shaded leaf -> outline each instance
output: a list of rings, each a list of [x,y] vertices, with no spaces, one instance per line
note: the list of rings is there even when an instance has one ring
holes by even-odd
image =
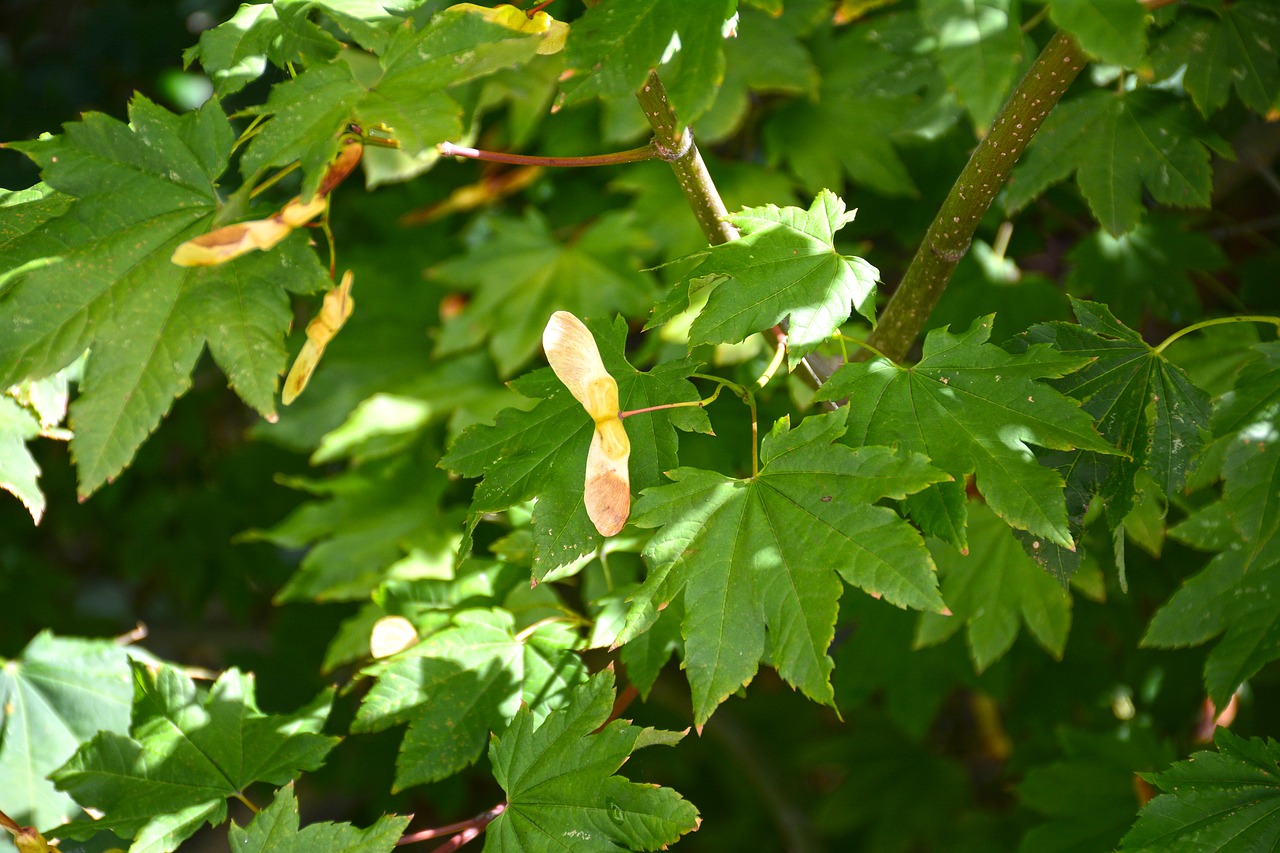
[[[691,4],[680,0],[641,0],[623,3],[616,0],[606,0],[589,8],[572,26],[566,49],[568,65],[575,73],[566,84],[569,104],[587,98],[629,96],[641,87],[651,70],[658,67],[680,122],[692,122],[708,108],[725,73],[721,29],[736,7],[736,0],[710,0]],[[673,68],[659,68],[669,55]]]
[[[1158,71],[1172,75],[1183,68],[1182,83],[1203,115],[1207,116],[1225,106],[1232,87],[1244,104],[1257,113],[1266,114],[1280,98],[1280,14],[1274,4],[1263,0],[1239,0],[1230,3],[1218,2],[1199,3],[1185,10],[1156,43],[1152,58]]]
[[[1026,627],[1039,644],[1054,657],[1061,659],[1071,624],[1071,597],[1026,554],[1010,530],[980,504],[972,507],[969,520],[971,553],[965,557],[944,546],[931,549],[943,576],[941,592],[953,615],[922,614],[915,638],[918,645],[926,646],[943,642],[963,627],[965,632],[974,667],[981,673],[1010,649],[1022,625]]]
[[[543,328],[554,310],[564,310],[581,317],[603,317],[618,312],[629,315],[643,314],[652,303],[654,290],[651,277],[638,271],[640,254],[650,240],[626,215],[608,215],[587,226],[569,242],[556,238],[545,218],[531,209],[523,219],[496,218],[491,222],[492,232],[472,246],[468,254],[432,268],[433,279],[474,294],[464,311],[446,321],[436,352],[444,354],[486,343],[502,375],[507,376],[524,366],[539,350]]]
[[[1104,62],[1134,68],[1139,66],[1144,57],[1146,46],[1146,10],[1124,0],[1053,0],[1049,6],[1050,16],[1056,25],[1074,36],[1085,50]]]
[[[1274,819],[1280,804],[1280,774],[1276,773],[1280,757],[1280,743],[1259,738],[1244,739],[1221,727],[1214,736],[1218,752],[1202,751],[1160,773],[1143,775],[1164,792],[1144,806],[1136,823],[1121,843],[1122,851],[1218,850],[1242,850],[1274,848],[1280,838],[1280,823]]]
[[[1204,207],[1209,204],[1211,187],[1210,148],[1228,154],[1224,142],[1203,127],[1183,102],[1153,90],[1119,93],[1099,91],[1060,104],[1048,116],[1026,156],[1009,181],[1005,203],[1010,212],[1020,210],[1051,185],[1076,173],[1078,186],[1100,224],[1117,237],[1137,226],[1144,216],[1143,189],[1159,203],[1180,207]]]
[[[1005,100],[1019,70],[1023,46],[1023,34],[1014,15],[1017,7],[1008,0],[924,0],[919,8],[922,22],[934,37],[936,54],[941,71],[970,113],[977,129],[988,128]]]

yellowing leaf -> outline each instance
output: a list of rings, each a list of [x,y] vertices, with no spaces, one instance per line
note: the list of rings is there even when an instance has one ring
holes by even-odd
[[[223,227],[180,244],[175,250],[171,258],[173,264],[184,267],[220,265],[255,250],[269,250],[286,238],[294,229],[303,225],[324,211],[327,202],[325,198],[318,196],[305,203],[296,198],[289,202],[278,213],[267,219],[246,221]]]
[[[281,401],[287,406],[302,393],[315,369],[327,345],[341,328],[353,311],[354,303],[350,293],[353,282],[353,272],[347,271],[339,285],[326,293],[320,312],[311,320],[306,329],[307,340],[287,376]]]
[[[462,9],[469,13],[478,14],[486,21],[503,26],[518,33],[543,36],[536,53],[546,55],[557,53],[563,50],[570,27],[564,22],[557,21],[545,12],[539,11],[530,15],[514,6],[506,5],[489,8],[467,3],[454,6],[451,11]]]
[[[603,536],[615,535],[624,526],[630,511],[630,494],[628,466],[631,445],[619,416],[617,383],[604,367],[596,342],[584,324],[570,312],[558,311],[552,315],[543,333],[543,346],[553,371],[570,392],[584,407],[595,423],[595,430],[588,455],[584,494],[588,517]]]

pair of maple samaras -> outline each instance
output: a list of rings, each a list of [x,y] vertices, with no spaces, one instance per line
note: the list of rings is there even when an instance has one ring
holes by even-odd
[[[629,465],[630,443],[619,413],[618,384],[604,367],[596,342],[587,327],[573,314],[558,310],[551,317],[543,333],[543,346],[549,363],[556,375],[585,409],[595,425],[587,460],[584,495],[588,516],[598,531],[606,537],[618,533],[626,523],[630,509]]]

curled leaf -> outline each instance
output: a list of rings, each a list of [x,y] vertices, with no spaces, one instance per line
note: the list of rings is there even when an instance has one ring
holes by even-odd
[[[621,531],[630,513],[630,492],[628,466],[630,442],[619,415],[618,384],[605,368],[593,336],[583,323],[571,313],[559,311],[552,315],[543,333],[543,346],[552,369],[570,392],[584,407],[595,423],[595,430],[588,455],[584,491],[584,498],[589,518],[602,535],[611,536]]]
[[[315,369],[327,345],[341,328],[353,311],[354,303],[350,293],[353,282],[353,273],[347,270],[340,284],[326,293],[320,312],[308,324],[306,331],[307,338],[286,379],[281,401],[287,406],[302,393]]]

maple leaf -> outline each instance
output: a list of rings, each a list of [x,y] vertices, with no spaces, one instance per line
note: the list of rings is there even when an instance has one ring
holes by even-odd
[[[184,269],[169,262],[176,245],[208,229],[219,209],[215,182],[229,155],[233,138],[227,119],[216,101],[177,117],[138,95],[131,104],[129,125],[95,112],[65,126],[63,135],[11,145],[41,164],[48,185],[78,199],[63,216],[49,220],[25,237],[43,249],[58,243],[57,260],[29,270],[2,296],[4,313],[0,335],[0,386],[51,375],[92,347],[79,396],[71,406],[72,453],[77,463],[80,494],[88,495],[126,466],[177,396],[189,388],[191,372],[206,343],[240,397],[268,418],[275,416],[274,392],[287,355],[282,340],[291,318],[287,291],[309,292],[326,279],[324,271],[301,237],[290,237],[272,253],[258,253],[215,268]],[[23,261],[22,246],[13,249]]]
[[[1238,0],[1231,3],[1217,2],[1198,4],[1179,16],[1153,46],[1152,59],[1156,70],[1163,75],[1180,74],[1181,82],[1202,114],[1207,116],[1225,106],[1233,87],[1243,104],[1263,115],[1275,106],[1280,93],[1280,18],[1275,5],[1267,0]]]
[[[842,186],[846,175],[855,182],[894,196],[917,196],[915,184],[894,143],[919,134],[932,134],[955,121],[956,111],[934,57],[918,48],[928,38],[918,14],[903,14],[879,19],[874,25],[850,27],[836,37],[818,41],[812,46],[822,83],[817,99],[796,99],[782,105],[768,119],[763,132],[770,163],[786,163],[807,190],[815,193],[826,187]]]
[[[1169,216],[1154,215],[1131,231],[1115,238],[1101,228],[1075,245],[1067,255],[1073,266],[1068,281],[1068,290],[1075,295],[1093,295],[1107,300],[1107,309],[1130,326],[1140,326],[1146,313],[1153,313],[1180,323],[1201,313],[1201,305],[1191,273],[1216,271],[1227,265],[1227,258],[1218,244],[1207,236],[1187,229]]]
[[[506,809],[486,828],[486,848],[503,853],[539,853],[573,848],[607,853],[663,849],[699,826],[698,810],[672,789],[632,782],[614,773],[636,749],[654,745],[675,745],[684,734],[634,726],[622,719],[608,722],[615,695],[613,671],[607,668],[570,693],[568,705],[537,720],[527,705],[520,708],[508,728],[490,742],[489,755],[495,778],[507,794]]]
[[[1202,643],[1225,631],[1222,641],[1210,652],[1205,664],[1205,680],[1213,701],[1223,708],[1239,685],[1280,655],[1280,613],[1275,598],[1280,575],[1280,443],[1275,437],[1280,434],[1280,347],[1273,343],[1258,346],[1262,357],[1242,371],[1235,387],[1214,414],[1214,429],[1226,444],[1222,467],[1224,483],[1222,505],[1216,517],[1228,519],[1236,535],[1223,540],[1228,546],[1199,573],[1188,580],[1156,613],[1142,641],[1144,646],[1177,647]]]
[[[724,41],[726,67],[724,79],[711,106],[696,122],[696,137],[701,145],[724,140],[738,130],[748,114],[753,100],[758,94],[816,94],[820,77],[809,53],[795,31],[795,23],[751,9],[741,9],[736,37]],[[723,175],[717,170],[717,183],[724,192]]]
[[[1071,301],[1080,325],[1053,322],[1031,328],[1025,338],[1032,343],[1048,343],[1064,354],[1087,357],[1090,361],[1082,370],[1052,383],[1061,391],[1083,401],[1084,409],[1095,417],[1100,433],[1130,460],[1114,470],[1121,479],[1104,481],[1107,496],[1121,499],[1113,521],[1118,524],[1132,503],[1133,477],[1142,462],[1166,496],[1176,495],[1184,486],[1192,463],[1204,444],[1204,433],[1209,429],[1209,401],[1207,395],[1192,383],[1184,370],[1169,362],[1162,352],[1146,344],[1140,335],[1116,319],[1106,305],[1077,299]]]
[[[466,610],[454,616],[453,625],[431,634],[408,650],[362,671],[377,681],[364,699],[351,730],[355,732],[380,731],[397,724],[409,723],[397,758],[396,790],[445,778],[475,762],[482,755],[489,731],[504,727],[522,705],[537,704],[540,719],[550,709],[562,706],[566,690],[585,679],[586,669],[573,650],[582,644],[575,629],[563,623],[547,623],[530,632],[516,632],[514,618],[508,610]]]
[[[789,363],[793,366],[831,336],[848,319],[854,308],[871,322],[875,322],[875,285],[880,273],[862,258],[838,254],[834,246],[835,233],[855,217],[835,194],[824,189],[808,209],[771,206],[748,208],[727,218],[742,231],[742,238],[710,248],[703,263],[674,288],[668,302],[682,310],[695,280],[727,276],[728,281],[717,284],[689,330],[689,344],[737,342],[788,319],[787,348]],[[668,311],[651,317],[650,327],[668,319]]]
[[[353,853],[391,853],[407,827],[410,818],[384,814],[373,826],[360,830],[348,823],[318,822],[301,829],[297,799],[292,782],[277,791],[271,805],[257,813],[247,827],[242,828],[232,821],[227,835],[233,853]]]
[[[94,821],[77,821],[58,828],[58,835],[82,839],[104,829],[135,839],[130,849],[137,852],[169,853],[206,821],[215,825],[226,818],[226,798],[237,795],[255,781],[284,784],[302,771],[316,769],[339,739],[319,734],[333,697],[329,693],[292,716],[265,715],[257,708],[252,677],[230,669],[203,696],[186,675],[169,665],[152,666],[132,661],[134,693],[130,736],[103,731],[79,748],[69,761],[50,776],[58,788],[72,795],[79,804],[99,809],[104,816]]]
[[[1073,548],[1060,474],[1040,465],[1028,445],[1059,449],[1084,448],[1108,455],[1118,452],[1095,431],[1093,420],[1072,401],[1040,379],[1062,377],[1088,364],[1088,358],[1064,355],[1045,345],[1032,346],[1023,354],[1013,355],[989,343],[992,318],[988,315],[959,336],[946,329],[933,330],[925,340],[922,360],[913,367],[901,367],[881,358],[842,366],[818,392],[818,400],[848,399],[851,413],[846,441],[859,445],[885,445],[922,453],[959,483],[968,473],[975,473],[976,486],[993,510],[1009,525]],[[947,500],[957,528],[963,528],[964,503]]]
[[[732,15],[737,0],[705,0],[696,4],[677,0],[645,0],[624,3],[608,0],[594,5],[573,23],[566,47],[567,65],[576,73],[565,84],[569,104],[589,98],[629,96],[639,89],[652,69],[671,61],[670,66],[659,69],[679,119],[685,123],[692,122],[708,108],[725,73],[721,29]]]
[[[1024,552],[1008,527],[979,503],[970,512],[969,524],[970,540],[974,546],[971,554],[963,555],[948,547],[934,548],[933,555],[943,576],[942,593],[952,612],[949,616],[922,613],[916,634],[916,646],[930,646],[944,642],[963,627],[975,669],[981,673],[1010,650],[1021,625],[1025,625],[1038,642],[1058,660],[1062,657],[1071,623],[1071,599],[1068,593]]]
[[[1140,774],[1163,791],[1144,806],[1135,825],[1123,839],[1119,848],[1130,853],[1198,849],[1202,850],[1261,849],[1275,845],[1276,831],[1274,816],[1280,800],[1280,776],[1276,769],[1280,759],[1280,744],[1271,739],[1243,738],[1224,728],[1217,728],[1214,739],[1218,752],[1201,751],[1159,773]]]
[[[1203,207],[1209,205],[1211,188],[1210,149],[1231,157],[1229,146],[1200,123],[1185,103],[1153,90],[1118,93],[1099,91],[1060,104],[1049,114],[1026,156],[1009,181],[1005,202],[1007,211],[1018,212],[1051,185],[1076,172],[1078,186],[1098,222],[1116,237],[1136,227],[1143,217],[1143,188],[1158,202],[1179,207]]]
[[[129,650],[113,642],[57,637],[43,630],[17,656],[0,667],[0,773],[0,790],[4,790],[4,807],[17,821],[50,827],[79,812],[74,800],[56,790],[46,777],[69,759],[79,745],[101,731],[126,732],[132,693],[129,684]]]
[[[546,319],[558,308],[582,317],[600,317],[619,312],[630,315],[641,314],[651,306],[654,289],[650,276],[639,272],[639,252],[649,241],[628,216],[608,215],[589,225],[568,244],[556,238],[544,217],[532,209],[523,219],[495,218],[488,239],[472,246],[467,255],[436,266],[430,273],[437,281],[475,293],[464,311],[446,321],[436,352],[441,356],[485,342],[503,376],[512,374],[537,353]]]
[[[1019,69],[1023,47],[1022,33],[1010,11],[1010,0],[926,0],[921,5],[921,21],[933,37],[939,68],[972,116],[976,128],[988,128],[1003,103]]]
[[[1147,37],[1146,33],[1147,15],[1144,10],[1122,0],[1054,0],[1049,5],[1049,13],[1055,24],[1075,37],[1086,51],[1107,63],[1135,68],[1144,60]]]
[[[329,479],[287,478],[285,484],[314,494],[318,500],[304,504],[273,528],[247,533],[244,539],[269,541],[286,548],[310,548],[299,568],[277,595],[279,600],[347,601],[364,599],[386,579],[412,578],[419,569],[416,563],[447,562],[454,547],[458,514],[442,512],[441,503],[446,484],[444,475],[435,468],[436,452],[411,447],[402,453],[364,461]]]
[[[240,168],[250,181],[269,167],[300,161],[304,171],[302,195],[308,197],[318,187],[325,167],[340,149],[339,135],[353,121],[365,126],[384,125],[392,129],[402,151],[414,155],[462,134],[463,107],[445,90],[533,58],[547,34],[518,31],[486,19],[488,9],[465,4],[445,9],[419,30],[405,25],[396,28],[379,56],[353,55],[310,67],[295,78],[274,86],[260,112],[271,116],[247,148]]]
[[[584,500],[585,460],[596,428],[593,420],[549,369],[522,376],[510,384],[519,393],[542,400],[529,411],[505,410],[492,426],[478,425],[467,429],[454,443],[440,464],[466,477],[484,476],[473,497],[471,511],[472,526],[482,513],[505,510],[522,501],[537,497],[531,522],[534,540],[533,576],[536,580],[594,550],[602,539],[588,516]],[[613,325],[594,324],[593,333],[608,373],[617,380],[620,407],[625,410],[701,399],[696,388],[686,379],[698,366],[687,359],[662,363],[646,374],[636,370],[624,358],[627,324],[619,317]],[[629,418],[626,429],[631,445],[629,467],[632,489],[643,489],[659,482],[661,472],[678,464],[676,430],[709,432],[710,428],[703,409],[684,406]]]
[[[681,632],[685,642],[684,665],[693,691],[695,720],[700,727],[723,699],[751,680],[766,652],[781,676],[817,701],[832,702],[830,648],[841,589],[841,579],[903,607],[942,610],[932,563],[917,532],[892,510],[873,503],[884,497],[899,498],[949,478],[918,455],[902,457],[883,447],[854,449],[832,443],[843,434],[848,410],[806,418],[795,430],[782,418],[762,443],[760,474],[740,481],[706,470],[680,468],[667,474],[674,482],[644,491],[632,518],[638,526],[658,528],[644,550],[652,569],[644,585],[632,596],[635,603],[618,643],[627,642],[651,625],[661,607],[682,594],[686,613]]]

